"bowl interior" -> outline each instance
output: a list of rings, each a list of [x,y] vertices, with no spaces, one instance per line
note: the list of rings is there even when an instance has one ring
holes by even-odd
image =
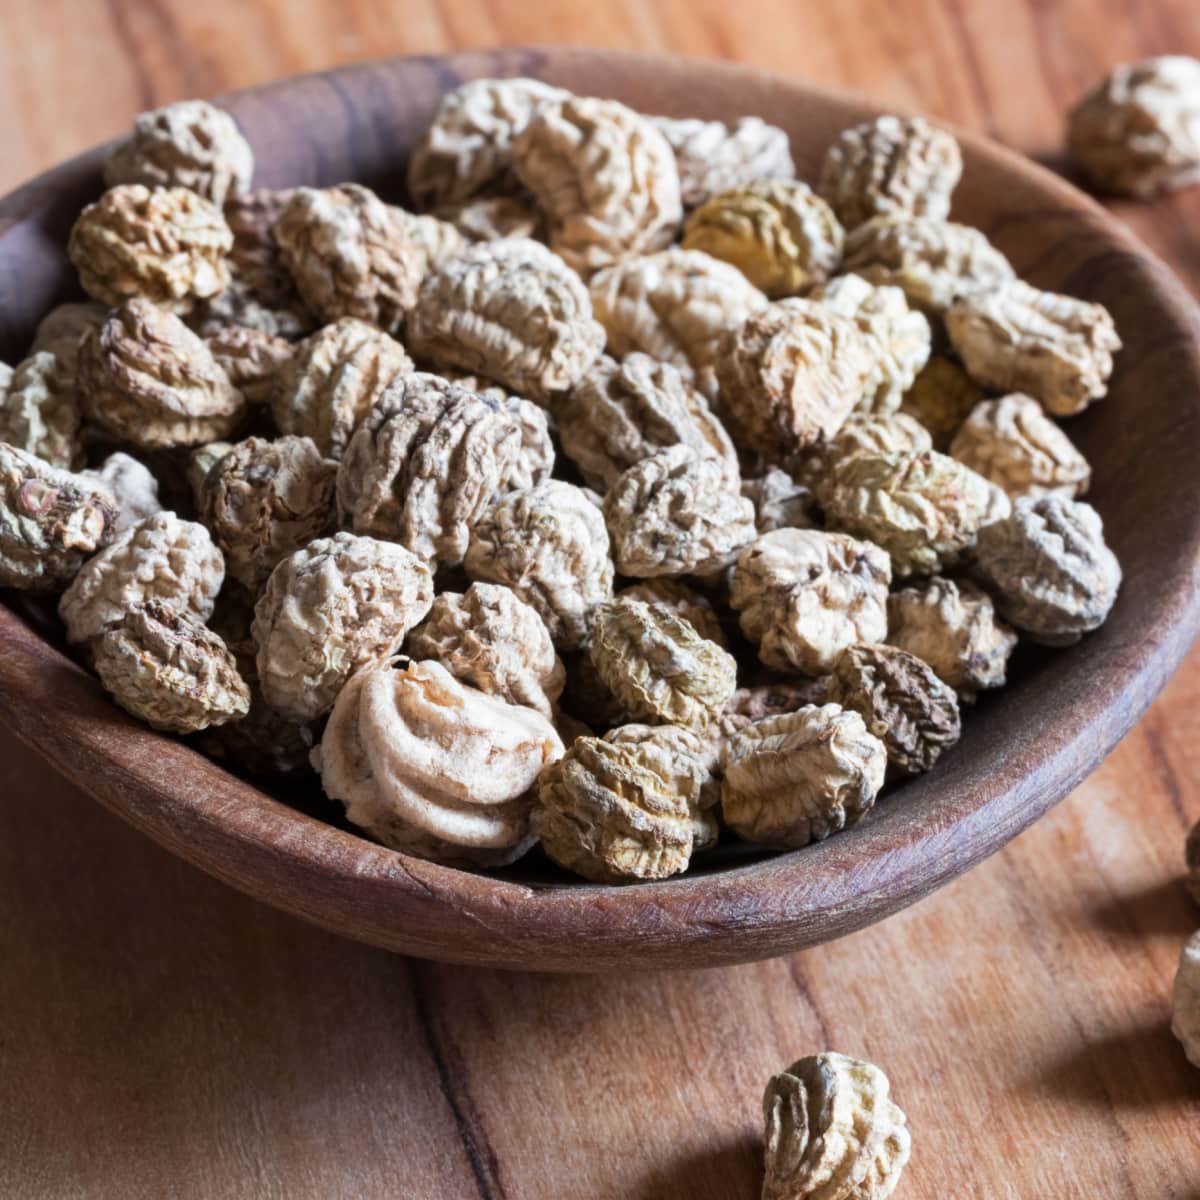
[[[16,601],[0,611],[0,704],[12,725],[103,802],[165,844],[236,886],[350,936],[431,957],[541,970],[709,964],[766,956],[838,936],[906,904],[992,852],[1063,796],[1130,728],[1185,652],[1197,627],[1196,561],[1200,535],[1200,497],[1191,476],[1200,455],[1200,371],[1193,308],[1170,274],[1092,202],[1036,165],[978,139],[963,137],[965,169],[952,216],[983,229],[1028,281],[1107,305],[1124,342],[1107,398],[1065,426],[1094,467],[1091,495],[1126,576],[1113,616],[1100,632],[1065,650],[1020,652],[1009,685],[966,712],[962,742],[930,773],[895,790],[855,829],[800,852],[773,856],[734,846],[691,875],[661,883],[612,890],[570,881],[533,861],[493,876],[475,875],[405,857],[367,842],[332,820],[334,809],[303,789],[272,798],[178,743],[136,725],[107,702],[92,679],[57,651]],[[257,152],[256,185],[327,185],[354,178],[402,204],[405,157],[446,89],[478,75],[531,74],[581,92],[615,97],[645,112],[729,119],[751,112],[788,130],[800,178],[813,179],[826,146],[838,130],[881,111],[871,104],[747,69],[603,51],[492,51],[446,58],[399,59],[300,78],[234,95],[226,101]],[[0,360],[22,357],[39,316],[52,304],[79,294],[64,253],[67,232],[81,205],[100,193],[100,150],[75,159],[0,202]]]

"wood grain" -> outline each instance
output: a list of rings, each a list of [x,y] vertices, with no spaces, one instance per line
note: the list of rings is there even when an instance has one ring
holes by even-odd
[[[898,1197],[1200,1197],[1200,1084],[1166,1031],[1168,981],[1181,941],[1198,919],[1178,888],[1180,837],[1200,811],[1200,660],[1195,657],[1147,717],[1082,789],[1007,850],[912,911],[827,947],[758,966],[609,980],[513,976],[418,964],[343,942],[246,900],[155,848],[60,781],[6,736],[0,756],[0,1196],[97,1197],[754,1197],[757,1187],[757,1097],[765,1076],[791,1056],[829,1046],[869,1055],[886,1067],[914,1128],[916,1151]],[[370,55],[517,40],[580,41],[737,58],[928,108],[1054,162],[1061,106],[1112,60],[1160,50],[1200,51],[1200,17],[1191,3],[851,3],[832,5],[669,3],[581,6],[569,3],[138,3],[7,2],[0,54],[0,101],[5,131],[0,190],[119,129],[138,107]],[[1200,278],[1200,192],[1120,212],[1196,287]]]

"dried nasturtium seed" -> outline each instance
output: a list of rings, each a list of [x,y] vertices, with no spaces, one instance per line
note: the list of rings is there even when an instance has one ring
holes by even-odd
[[[699,591],[680,580],[657,576],[622,589],[617,595],[618,599],[643,602],[667,608],[677,616],[690,623],[702,637],[727,649],[727,639],[719,617],[711,602]]]
[[[533,78],[471,80],[443,95],[430,126],[414,148],[407,167],[408,190],[415,204],[424,210],[459,203],[494,190],[511,190],[517,185],[512,172],[512,143],[541,107],[567,99],[569,93]]]
[[[683,220],[679,178],[671,145],[652,122],[615,100],[569,96],[556,103],[541,106],[513,141],[512,160],[518,178],[530,190],[547,220],[550,247],[584,277],[628,255],[649,253],[666,248],[674,239]]]
[[[587,290],[562,259],[541,244],[528,239],[512,238],[474,245],[427,276],[407,328],[408,343],[413,353],[430,361],[494,379],[517,394],[544,403],[575,385],[603,350],[604,331],[594,319]]]
[[[296,720],[311,720],[331,708],[340,688],[354,671],[369,662],[383,660],[396,652],[411,628],[424,618],[433,601],[432,577],[426,564],[399,545],[342,532],[328,538],[319,538],[278,563],[256,605],[252,633],[257,648],[256,665],[263,694],[269,704]]]
[[[136,116],[131,134],[117,145],[105,163],[104,173],[106,185],[141,184],[153,187],[186,187],[218,206],[248,190],[254,170],[254,154],[231,115],[203,100],[183,100]]]
[[[231,281],[220,294],[204,302],[193,315],[194,328],[209,337],[222,327],[235,325],[290,339],[305,335],[313,329],[317,320],[303,303],[283,259],[275,234],[275,226],[294,193],[294,189],[261,188],[231,200],[225,205],[224,216],[233,235],[233,245],[227,258]]]
[[[1182,1044],[1186,1056],[1193,1065],[1200,1068],[1200,930],[1189,939],[1183,949],[1174,982],[1173,997],[1172,1031]]]
[[[310,438],[286,436],[274,440],[252,437],[233,446],[205,475],[202,517],[224,555],[226,567],[231,577],[256,596],[280,561],[323,534],[333,522],[336,463],[322,456]]]
[[[618,573],[635,578],[682,574],[711,575],[725,567],[757,534],[753,504],[731,488],[723,463],[712,457],[699,455],[687,446],[675,445],[640,461],[619,476],[605,496],[603,511]]]
[[[997,617],[990,597],[973,583],[936,576],[920,584],[894,591],[888,599],[889,643],[923,660],[965,701],[972,701],[980,689],[998,687],[1005,683],[1007,662],[1018,641],[1014,632]]]
[[[718,748],[714,739],[689,727],[677,725],[651,725],[631,723],[609,730],[603,739],[617,745],[648,745],[674,759],[681,771],[694,773],[698,781],[698,791],[693,809],[693,854],[709,849],[718,843],[720,830],[717,813],[720,797],[720,779],[715,773],[719,756]]]
[[[0,387],[0,440],[39,457],[56,466],[68,469],[80,465],[83,455],[80,433],[80,414],[73,375],[66,375],[56,354],[48,351],[35,352],[18,364],[11,374],[6,387]]]
[[[752,116],[742,117],[734,124],[690,118],[679,119],[652,115],[649,119],[664,136],[674,152],[679,177],[683,206],[690,209],[702,204],[711,196],[760,180],[792,180],[796,175],[786,131]]]
[[[211,613],[226,572],[222,556],[203,524],[182,520],[171,512],[159,512],[130,527],[83,566],[59,601],[58,612],[66,627],[68,642],[83,644],[131,610],[152,600],[184,613],[204,625]]]
[[[922,312],[910,308],[903,292],[897,287],[873,285],[860,276],[851,274],[837,277],[812,293],[812,299],[819,299],[836,313],[853,319],[868,340],[874,355],[874,365],[865,385],[860,407],[870,412],[889,413],[898,410],[905,394],[930,357],[932,335],[928,319]]]
[[[86,337],[79,357],[78,382],[81,405],[85,416],[111,435],[145,449],[195,445],[227,436],[243,418],[244,399],[204,342],[176,316],[144,299],[134,298],[113,311],[102,327]]]
[[[722,710],[736,687],[737,660],[716,644],[701,637],[692,624],[664,607],[623,598],[599,606],[593,615],[588,655],[599,677],[629,716],[642,721],[704,727]]]
[[[101,484],[112,496],[116,503],[117,513],[113,527],[114,533],[121,533],[145,518],[163,511],[158,496],[158,483],[151,471],[138,459],[120,451],[110,454],[98,467],[83,470],[80,474]]]
[[[932,769],[943,752],[958,741],[962,729],[956,693],[922,659],[891,645],[859,645],[849,647],[836,662],[829,685],[829,700],[861,715],[869,732],[881,740],[887,751],[889,766],[898,773],[912,776]]]
[[[725,739],[722,752],[722,811],[726,824],[744,839],[775,848],[796,849],[823,839],[857,822],[872,806],[885,778],[887,754],[884,744],[869,732],[859,714],[831,704],[809,706],[754,722]]]
[[[766,1126],[766,1172],[762,1200],[884,1200],[894,1192],[910,1154],[911,1142],[904,1113],[889,1097],[889,1080],[871,1063],[829,1052],[798,1060],[768,1082],[763,1103]]]
[[[681,245],[686,250],[700,250],[733,265],[770,298],[793,295],[825,280],[836,270],[842,255],[843,229],[829,206],[802,181],[757,180],[711,197],[688,217]]]
[[[1121,581],[1121,566],[1105,542],[1101,517],[1092,506],[1055,494],[1017,499],[1008,518],[988,525],[981,530],[976,548],[977,568],[1001,615],[1033,640],[1048,645],[1069,645],[1104,622],[1116,599]]]
[[[814,446],[796,465],[798,475],[804,480],[810,482],[818,499],[823,503],[824,494],[836,479],[837,468],[852,457],[867,455],[916,454],[933,448],[929,432],[918,421],[904,413],[878,414],[854,412],[842,425],[833,437]]]
[[[94,665],[103,686],[123,708],[156,729],[182,734],[195,732],[242,717],[249,711],[250,692],[237,670],[235,659],[220,637],[192,615],[153,599],[126,611],[121,619],[105,628],[90,642]]]
[[[441,664],[400,658],[367,665],[352,676],[340,692],[315,757],[325,792],[345,805],[348,820],[389,847],[435,861],[497,867],[519,858],[531,845],[530,819],[535,785],[544,767],[561,756],[564,748],[552,724],[543,715],[460,683]]]
[[[417,372],[396,381],[369,410],[351,439],[338,471],[338,506],[341,523],[361,533],[397,540],[430,564],[458,565],[466,552],[471,528],[496,496],[516,488],[542,482],[554,457],[544,415],[529,402],[511,399],[507,403],[468,391],[433,375]],[[540,441],[527,448],[526,435],[532,431],[523,427],[519,409],[523,407],[540,419]]]
[[[878,546],[840,534],[786,528],[762,535],[740,554],[732,573],[729,602],[738,613],[743,634],[759,645],[759,657],[767,666],[813,675],[828,674],[843,649],[857,642],[881,642],[887,635],[887,599],[892,567],[887,553]]]
[[[1004,286],[959,300],[946,314],[946,324],[952,343],[974,381],[1004,392],[1024,392],[1040,401],[1052,415],[1072,416],[1104,396],[1113,367],[1113,354],[1122,347],[1111,316],[1103,306],[1064,295],[1040,290],[1018,280]]]
[[[839,463],[821,494],[829,526],[876,543],[890,554],[896,575],[930,574],[955,561],[961,552],[973,545],[990,506],[991,490],[987,481],[957,461],[930,449],[920,452],[852,456]]]
[[[540,615],[509,588],[491,583],[472,583],[464,593],[442,592],[434,601],[426,619],[410,634],[404,650],[413,659],[439,661],[457,680],[514,704],[529,707],[549,718],[564,687],[565,671]]]
[[[542,772],[533,824],[547,855],[560,866],[595,882],[625,883],[666,878],[686,870],[694,847],[700,782],[695,760],[669,751],[654,742],[618,742],[587,736],[577,738],[565,755]]]
[[[847,229],[853,229],[878,216],[912,216],[945,220],[950,212],[951,196],[962,173],[961,153],[955,137],[918,117],[907,119],[886,115],[843,131],[828,148],[817,188]]]
[[[1057,492],[1072,498],[1086,492],[1092,474],[1089,463],[1055,422],[1047,417],[1041,405],[1031,397],[1016,393],[977,405],[958,431],[950,447],[951,456],[1004,489],[1011,498]]]
[[[204,340],[210,352],[249,405],[265,406],[270,404],[277,388],[279,374],[291,361],[295,351],[294,345],[280,336],[246,326],[232,324],[223,326],[208,334]]]
[[[1200,181],[1200,60],[1181,55],[1151,57],[1136,63],[1119,65],[1075,106],[1068,116],[1067,139],[1070,156],[1092,183],[1104,190],[1143,198]]]
[[[85,290],[96,299],[115,306],[132,297],[142,297],[164,308],[184,312],[224,289],[230,277],[225,258],[233,245],[233,236],[219,208],[194,192],[182,187],[150,188],[140,184],[124,184],[107,190],[100,200],[84,208],[71,231],[67,252]]]
[[[636,351],[619,362],[602,355],[554,411],[563,448],[591,487],[603,492],[626,470],[659,450],[678,445],[718,460],[732,479],[738,475],[737,455],[726,431],[711,411],[706,398],[689,383],[680,368]]]
[[[470,579],[506,584],[541,615],[558,649],[576,649],[585,642],[592,611],[612,596],[613,567],[603,517],[581,488],[550,478],[532,488],[512,491],[499,498],[473,527],[464,565]]]
[[[282,257],[305,304],[323,321],[330,322],[353,316],[390,333],[400,327],[414,303],[426,263],[426,253],[413,241],[400,215],[365,186],[349,183],[326,189],[298,188],[293,192],[273,230]]]
[[[39,591],[57,591],[70,582],[88,557],[112,541],[116,516],[116,504],[108,489],[91,478],[61,470],[24,451],[0,442],[0,587]]]
[[[834,314],[821,303],[789,299],[756,312],[726,338],[717,370],[720,389],[720,411],[736,443],[778,464],[819,439],[832,436],[861,399],[874,362],[869,342],[851,319]]]
[[[956,361],[941,355],[934,355],[918,374],[903,398],[900,411],[915,418],[928,429],[933,440],[933,448],[945,452],[962,424],[977,404],[984,400],[984,394]]]
[[[323,454],[336,459],[341,457],[359,421],[391,383],[412,371],[414,366],[403,346],[389,335],[356,318],[344,318],[324,327],[302,343],[277,376],[271,403],[273,418],[281,433],[311,437]]]
[[[904,292],[910,305],[932,316],[941,316],[955,301],[963,297],[985,293],[1016,278],[1012,266],[977,228],[924,217],[877,217],[858,227],[847,236],[842,271],[859,275],[877,286],[897,286]]]
[[[762,476],[743,480],[740,493],[754,505],[756,529],[759,534],[786,527],[809,528],[813,526],[813,495],[809,487],[793,478],[788,472],[776,467],[769,467]]]
[[[393,390],[404,392],[410,388],[420,391],[439,388],[448,396],[452,389],[447,385],[457,385],[457,390],[464,390],[479,398],[494,413],[503,413],[503,418],[519,434],[519,451],[514,455],[505,455],[506,466],[497,492],[533,487],[549,476],[555,461],[555,447],[551,436],[552,424],[548,411],[531,401],[522,398],[483,378],[454,371],[446,371],[436,376],[425,374],[411,385],[395,384]],[[393,401],[381,398],[375,407],[387,408]]]
[[[607,334],[607,352],[618,360],[638,350],[679,369],[711,402],[717,394],[716,366],[725,335],[739,328],[750,314],[766,306],[768,300],[738,269],[699,251],[687,251],[676,247],[653,255],[630,257],[592,276],[589,287],[595,314]]]

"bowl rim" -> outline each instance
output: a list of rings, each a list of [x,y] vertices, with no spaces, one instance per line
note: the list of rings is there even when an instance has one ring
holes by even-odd
[[[391,851],[290,807],[231,775],[182,743],[146,729],[110,704],[95,679],[35,632],[16,612],[0,602],[0,710],[14,732],[97,800],[163,845],[226,882],[332,930],[388,948],[445,960],[538,970],[568,970],[726,964],[783,953],[848,933],[916,901],[994,852],[1065,796],[1130,730],[1187,652],[1200,627],[1200,510],[1195,506],[1184,560],[1168,582],[1171,607],[1146,638],[1125,648],[1105,681],[1111,696],[1104,706],[1068,706],[1050,737],[1030,737],[1019,749],[1024,765],[1020,778],[978,780],[971,792],[949,796],[921,826],[881,816],[836,839],[760,862],[628,887],[533,885],[445,867]],[[482,74],[536,73],[545,62],[713,75],[728,83],[753,80],[866,112],[904,112],[905,108],[742,65],[623,51],[527,48],[431,56],[396,56],[279,80],[218,97],[223,104],[266,100],[310,81],[344,82],[367,74],[436,64],[453,82]],[[1172,315],[1190,329],[1190,369],[1200,381],[1200,315],[1182,285],[1134,236],[1088,197],[1041,166],[1003,146],[940,121],[971,151],[1091,218],[1117,248],[1138,258]],[[52,169],[0,200],[0,238],[35,212],[42,198],[95,173],[105,149],[102,145]]]

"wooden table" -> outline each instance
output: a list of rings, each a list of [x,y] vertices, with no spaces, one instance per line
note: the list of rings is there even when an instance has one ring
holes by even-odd
[[[760,1179],[760,1094],[767,1075],[796,1056],[831,1047],[881,1063],[911,1121],[915,1150],[900,1197],[1200,1198],[1200,1081],[1168,1032],[1169,986],[1181,942],[1200,919],[1180,888],[1182,834],[1200,814],[1200,657],[1195,655],[1150,714],[1088,784],[995,859],[888,924],[789,959],[715,972],[604,979],[524,977],[421,964],[338,940],[226,890],[119,824],[7,737],[0,749],[0,1196],[19,1198],[416,1198],[722,1200],[757,1196]],[[1113,61],[1172,50],[1200,54],[1200,10],[1193,0],[1054,3],[694,0],[639,2],[232,0],[3,0],[0,46],[0,190],[122,128],[137,109],[368,56],[513,42],[577,42],[726,57],[866,90],[982,130],[1056,166],[1064,106]],[[1121,214],[1194,284],[1200,283],[1200,190]]]

